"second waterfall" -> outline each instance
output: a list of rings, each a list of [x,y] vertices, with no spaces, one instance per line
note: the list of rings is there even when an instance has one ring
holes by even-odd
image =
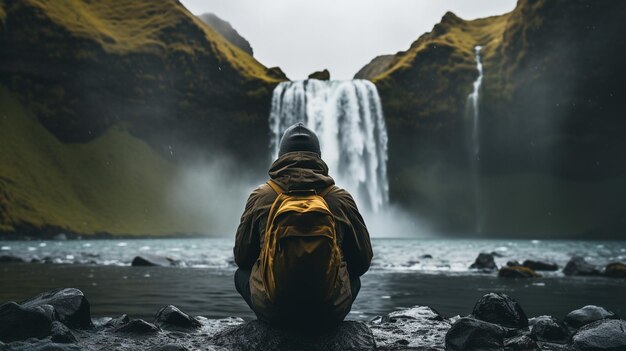
[[[387,133],[381,103],[375,85],[367,80],[335,81],[322,81],[312,79],[303,81],[283,82],[276,87],[273,94],[271,111],[269,119],[270,133],[270,149],[274,160],[277,156],[280,139],[285,129],[297,122],[302,122],[317,133],[320,140],[322,157],[329,166],[330,172],[340,186],[351,192],[359,205],[376,212],[387,206],[388,202],[387,155]]]

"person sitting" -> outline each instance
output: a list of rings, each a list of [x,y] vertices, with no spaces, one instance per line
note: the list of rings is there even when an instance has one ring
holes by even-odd
[[[297,123],[286,130],[281,139],[278,157],[273,163],[269,171],[270,180],[253,191],[248,199],[236,233],[234,256],[238,268],[235,274],[235,287],[260,321],[294,327],[331,328],[339,324],[348,314],[361,286],[360,278],[369,268],[373,254],[368,230],[354,200],[348,192],[335,185],[333,178],[328,175],[328,167],[321,157],[320,145],[316,134],[301,123]]]

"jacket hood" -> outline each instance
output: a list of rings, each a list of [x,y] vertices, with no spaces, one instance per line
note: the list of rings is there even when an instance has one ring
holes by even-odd
[[[335,184],[334,180],[328,174],[328,167],[324,161],[315,152],[305,152],[299,151],[286,153],[279,157],[271,166],[269,171],[269,175],[272,180],[276,182],[286,191],[295,190],[321,189]]]

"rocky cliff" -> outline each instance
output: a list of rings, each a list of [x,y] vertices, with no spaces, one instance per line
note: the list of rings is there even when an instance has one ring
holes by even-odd
[[[230,157],[246,163],[250,168],[267,163],[268,135],[257,130],[265,130],[273,86],[285,79],[278,68],[269,70],[188,11],[176,0],[142,2],[123,0],[90,1],[2,0],[0,6],[0,97],[3,102],[0,180],[0,232],[24,231],[35,234],[47,228],[54,232],[134,234],[172,234],[204,231],[181,208],[172,210],[168,203],[168,188],[177,181],[181,165],[190,160]]]
[[[239,48],[251,56],[253,56],[253,50],[249,42],[236,31],[229,22],[223,20],[214,14],[210,13],[206,13],[199,16],[200,19],[221,35],[231,43]]]
[[[623,200],[626,175],[626,165],[620,156],[626,149],[622,94],[626,71],[620,61],[626,52],[626,42],[621,34],[626,28],[621,18],[626,14],[626,4],[618,1],[596,2],[587,0],[565,1],[532,1],[520,0],[512,13],[468,22],[448,12],[432,31],[423,35],[406,51],[398,53],[391,58],[376,59],[358,73],[358,77],[370,79],[376,83],[382,99],[389,129],[390,167],[392,199],[409,206],[439,229],[448,232],[508,233],[515,235],[583,236],[591,232],[607,237],[619,236],[626,227],[618,213],[626,210]],[[475,132],[472,114],[468,110],[468,96],[478,75],[474,50],[475,46],[482,46],[481,55],[484,71],[479,100],[480,119]]]

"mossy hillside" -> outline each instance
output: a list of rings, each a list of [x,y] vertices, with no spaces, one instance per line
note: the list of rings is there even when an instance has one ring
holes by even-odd
[[[158,235],[182,233],[204,233],[207,229],[170,203],[168,194],[179,173],[178,168],[171,162],[158,155],[150,146],[121,129],[114,128],[90,142],[65,144],[59,141],[36,121],[32,113],[4,88],[0,88],[0,163],[0,232],[13,232],[24,227],[44,230],[50,228],[87,235],[98,233],[137,235]]]
[[[41,123],[63,142],[87,142],[103,134],[113,125],[122,125],[134,135],[146,141],[160,153],[167,154],[172,147],[177,157],[197,158],[199,149],[204,153],[225,154],[247,161],[265,164],[267,135],[257,131],[265,128],[273,87],[284,78],[265,68],[252,57],[230,43],[174,0],[142,2],[123,0],[88,1],[76,0],[60,1],[29,0],[6,2],[5,34],[0,38],[0,82],[26,100]]]

